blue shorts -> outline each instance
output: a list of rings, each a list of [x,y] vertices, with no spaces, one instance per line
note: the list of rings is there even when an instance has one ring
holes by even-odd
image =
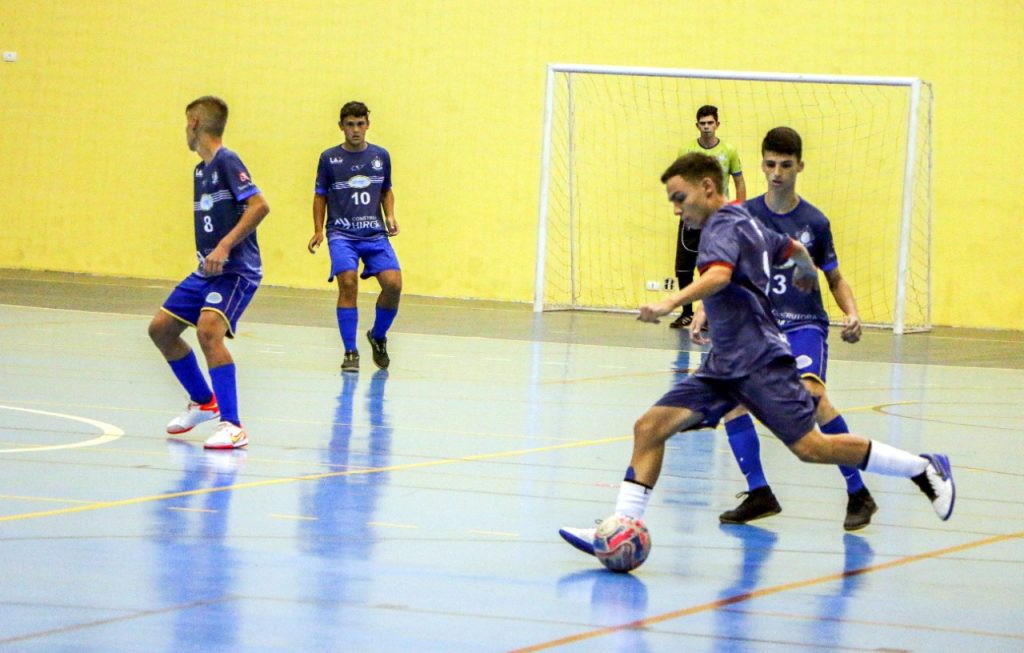
[[[763,424],[787,445],[791,445],[815,428],[815,401],[803,385],[792,357],[779,357],[747,376],[736,379],[716,379],[694,376],[687,377],[672,388],[654,405],[688,409],[703,416],[703,421],[690,429],[713,428],[723,416],[741,403]]]
[[[213,311],[221,315],[229,327],[226,335],[233,339],[238,320],[255,294],[259,284],[234,274],[223,274],[211,277],[203,277],[197,274],[192,274],[181,282],[172,292],[162,306],[162,310],[179,320],[191,326],[196,327],[201,311]]]
[[[816,326],[806,326],[783,332],[789,343],[801,377],[810,377],[818,380],[824,385],[826,381],[826,377],[828,357],[828,346],[826,333]]]
[[[388,237],[367,241],[342,238],[336,238],[328,241],[329,250],[331,259],[331,271],[328,281],[332,281],[339,273],[358,269],[360,258],[364,263],[364,268],[360,278],[365,279],[387,270],[401,270],[396,255]]]

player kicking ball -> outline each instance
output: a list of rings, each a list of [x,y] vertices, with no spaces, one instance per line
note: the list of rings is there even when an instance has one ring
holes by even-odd
[[[699,279],[665,300],[640,307],[639,321],[654,323],[683,304],[701,300],[712,328],[713,343],[705,361],[694,374],[677,383],[635,423],[632,457],[619,490],[614,513],[643,521],[650,496],[660,474],[666,440],[682,430],[713,427],[725,414],[742,404],[803,462],[843,465],[873,473],[910,478],[925,494],[939,518],[947,521],[954,510],[955,488],[948,458],[941,454],[915,454],[850,433],[825,435],[816,427],[814,399],[801,382],[789,344],[772,316],[770,299],[771,267],[793,262],[793,283],[806,292],[812,291],[817,281],[817,270],[805,246],[787,236],[764,227],[742,206],[728,204],[722,192],[723,175],[715,159],[695,152],[676,160],[660,177],[676,215],[691,226],[703,229],[698,255]],[[595,528],[561,528],[559,534],[574,547],[593,556]]]

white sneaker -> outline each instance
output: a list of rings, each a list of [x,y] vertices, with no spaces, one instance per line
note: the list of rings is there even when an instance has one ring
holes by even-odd
[[[594,539],[597,528],[581,528],[563,527],[559,529],[559,535],[568,543],[577,549],[592,556],[595,555],[594,548]]]
[[[170,421],[166,428],[167,433],[176,435],[189,431],[197,425],[210,420],[216,419],[220,417],[219,409],[215,395],[209,402],[202,404],[190,401],[185,411]]]
[[[204,442],[204,449],[234,449],[246,446],[248,443],[247,435],[244,429],[229,422],[221,421],[217,426],[213,434]]]
[[[926,483],[919,485],[931,502],[937,515],[944,521],[949,519],[953,511],[956,495],[951,466],[947,456],[940,454],[922,454],[920,455],[930,462],[925,472]]]

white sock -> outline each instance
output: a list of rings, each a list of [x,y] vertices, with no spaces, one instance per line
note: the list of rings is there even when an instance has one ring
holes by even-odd
[[[884,475],[911,478],[925,471],[929,462],[922,457],[874,440],[871,440],[871,447],[866,466],[865,471]]]
[[[615,513],[628,516],[637,519],[643,519],[650,496],[651,490],[642,485],[628,481],[622,481],[620,487],[616,504]]]

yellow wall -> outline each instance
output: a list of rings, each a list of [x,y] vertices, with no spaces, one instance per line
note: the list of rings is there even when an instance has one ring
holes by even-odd
[[[1022,97],[1024,6],[1017,0],[966,3],[929,1],[733,1],[718,3],[579,0],[349,2],[310,0],[258,3],[41,0],[0,5],[0,50],[18,52],[18,63],[0,63],[0,266],[178,279],[191,269],[191,168],[195,160],[183,142],[183,107],[190,99],[209,92],[223,96],[232,108],[225,143],[241,153],[273,209],[260,234],[269,284],[323,287],[327,253],[305,254],[317,154],[338,141],[336,110],[345,99],[363,99],[372,109],[370,139],[392,150],[397,211],[403,231],[396,243],[410,294],[529,301],[532,297],[544,65],[552,61],[626,65],[921,77],[934,83],[935,97],[934,323],[1024,329],[1016,160],[1022,151],[1019,120]]]

